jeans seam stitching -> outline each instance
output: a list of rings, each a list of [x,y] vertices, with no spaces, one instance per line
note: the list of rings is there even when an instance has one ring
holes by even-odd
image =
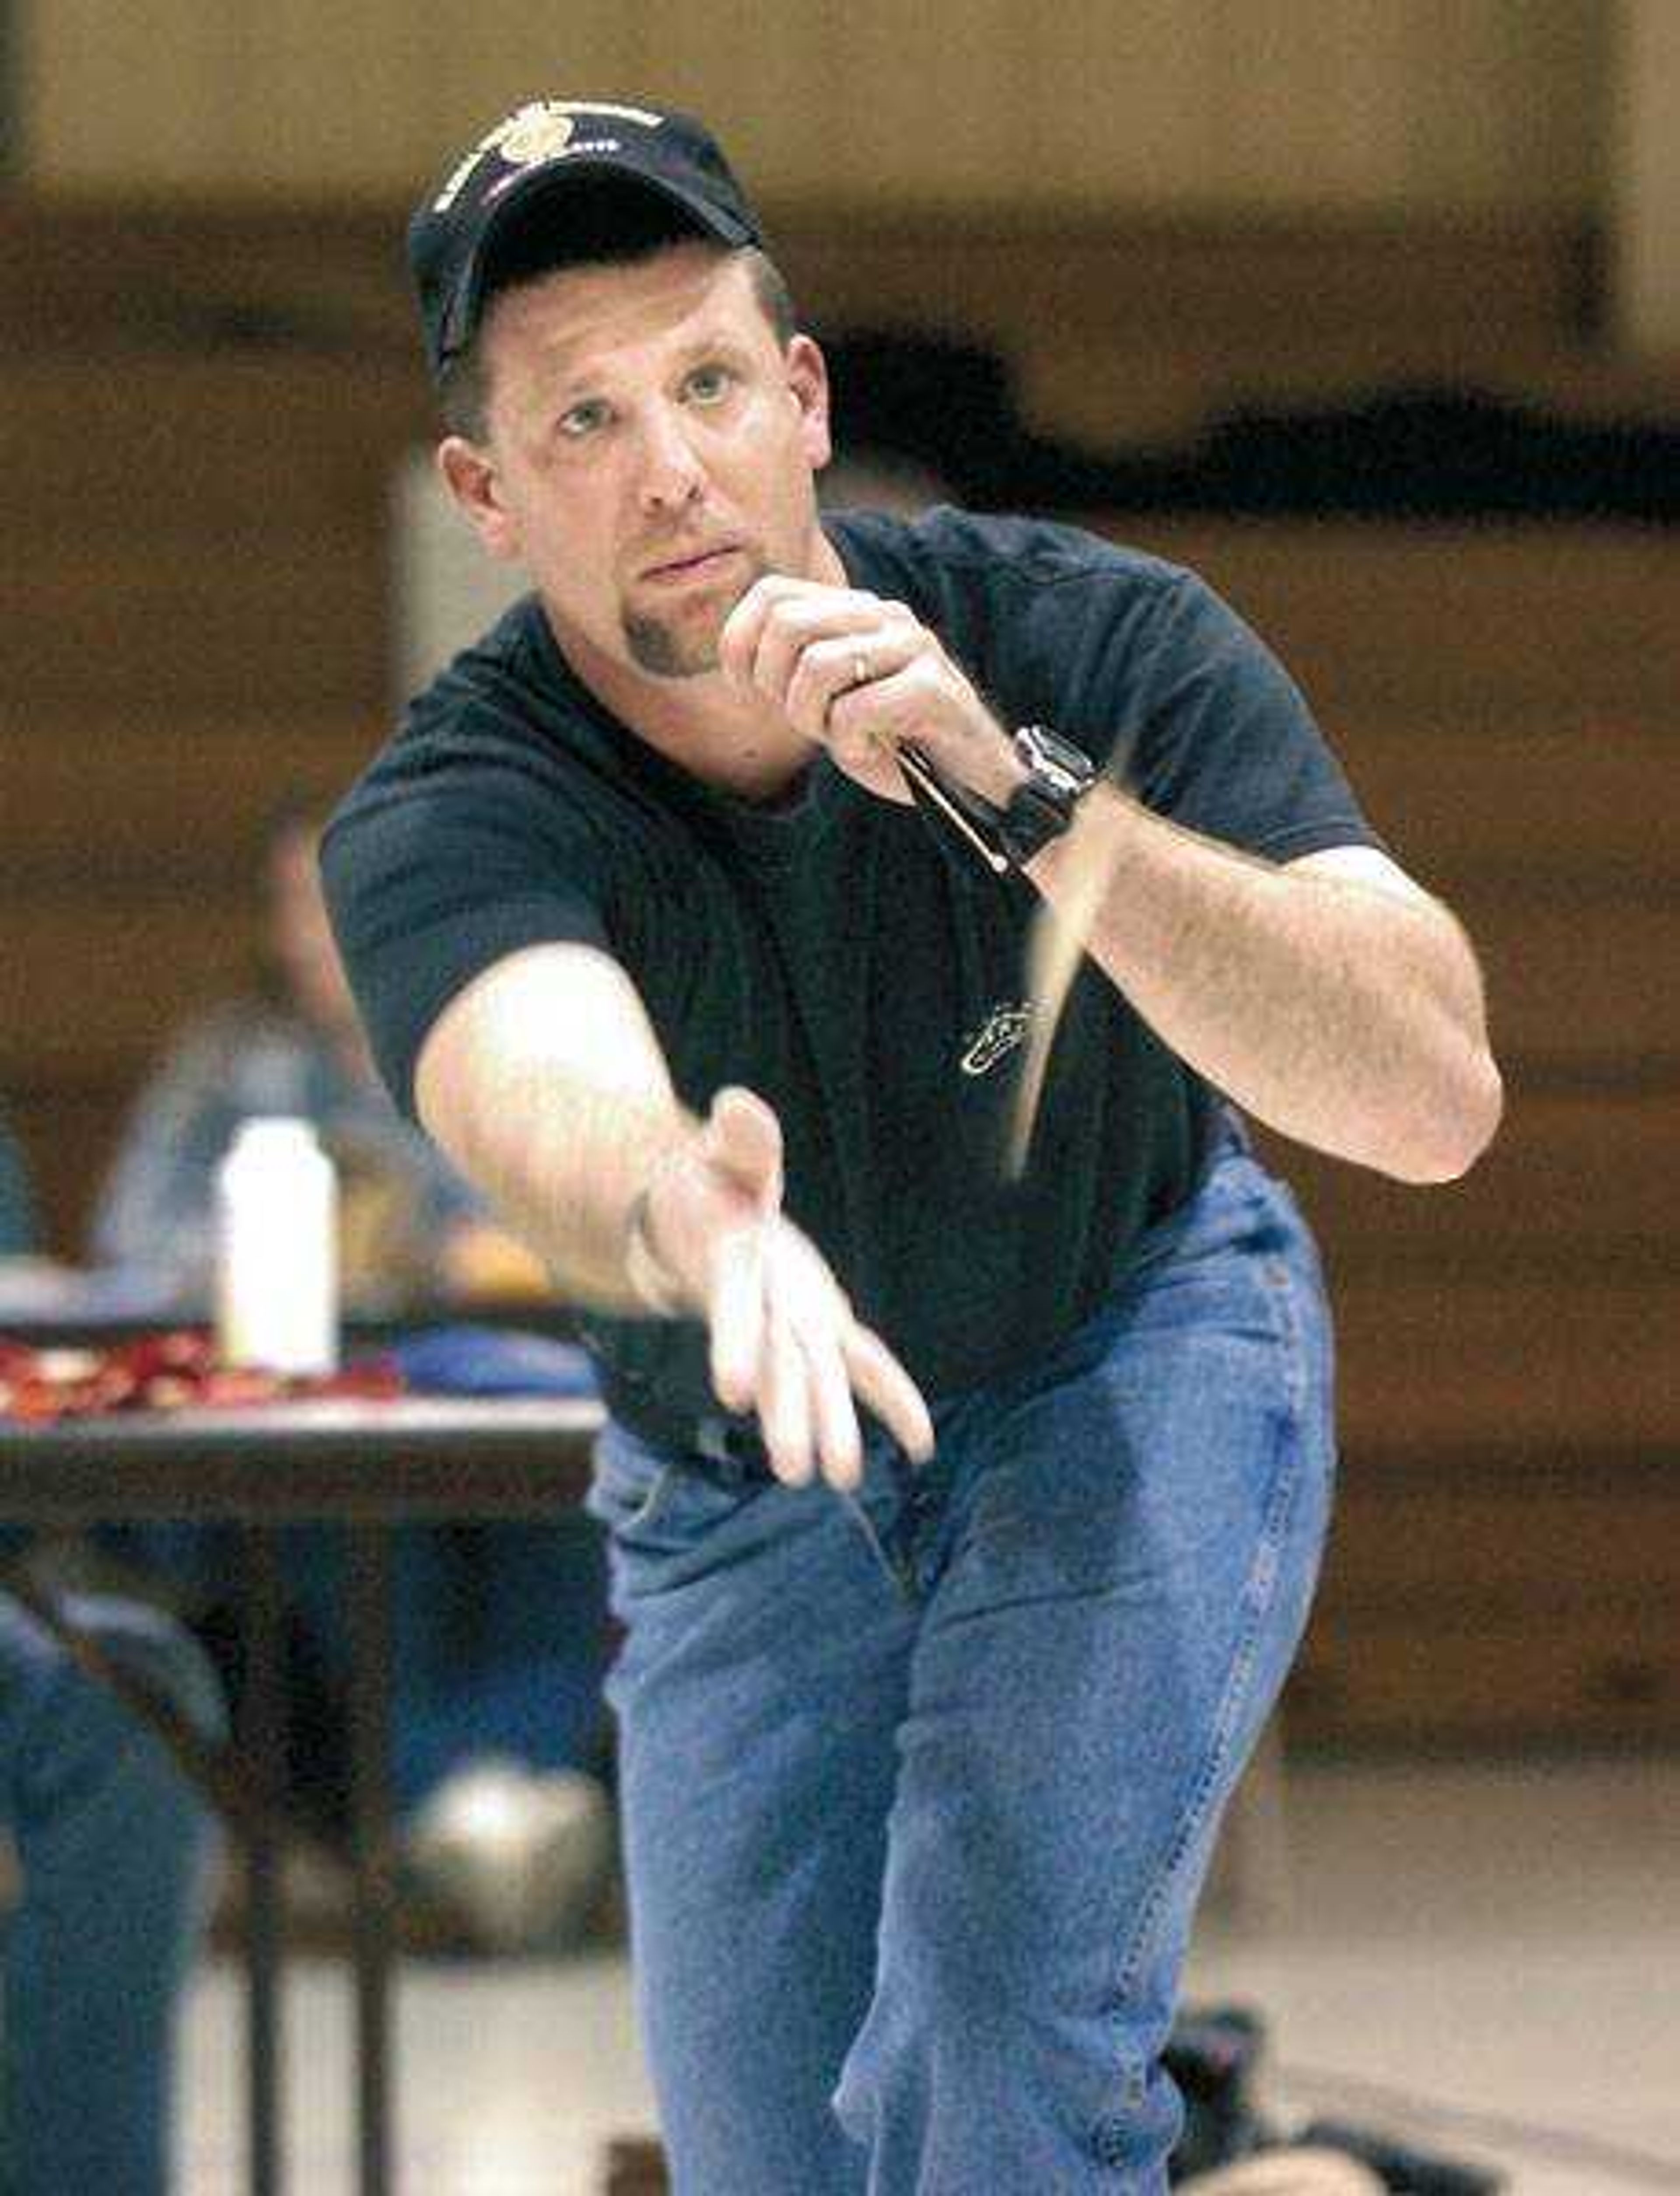
[[[1304,1335],[1295,1280],[1284,1259],[1274,1253],[1260,1260],[1262,1280],[1274,1310],[1277,1337],[1283,1355],[1283,1392],[1292,1416],[1298,1424],[1305,1415],[1307,1384]]]
[[[1227,1760],[1257,1660],[1260,1634],[1275,1598],[1280,1568],[1278,1558],[1301,1478],[1299,1469],[1280,1469],[1266,1509],[1243,1595],[1246,1615],[1214,1718],[1211,1741],[1165,1855],[1148,1889],[1121,1964],[1114,2017],[1133,1993],[1173,1884],[1208,1816],[1212,1796]],[[1277,1447],[1283,1448],[1285,1430],[1280,1423],[1277,1431]]]
[[[841,1490],[841,1501],[847,1514],[853,1520],[867,1546],[870,1553],[891,1589],[913,1605],[918,1599],[907,1569],[900,1569],[888,1552],[884,1539],[858,1496],[848,1490]]]

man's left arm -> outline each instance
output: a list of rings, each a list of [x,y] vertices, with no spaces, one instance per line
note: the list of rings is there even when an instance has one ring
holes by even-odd
[[[1502,1085],[1487,1043],[1480,968],[1456,918],[1377,850],[1347,845],[1276,864],[1165,819],[1105,779],[1084,795],[1070,829],[1027,863],[1025,873],[1165,1044],[1255,1118],[1298,1141],[1406,1181],[1444,1181],[1463,1174],[1492,1136],[1502,1110]],[[908,796],[892,757],[912,739],[942,775],[1000,809],[1028,773],[1012,741],[935,633],[901,603],[776,575],[759,581],[732,613],[719,651],[726,674],[779,704],[791,723],[872,792]]]
[[[1050,904],[1080,921],[1086,950],[1172,1050],[1255,1118],[1300,1141],[1409,1182],[1448,1181],[1465,1172],[1492,1137],[1502,1111],[1502,1084],[1487,1043],[1481,978],[1472,947],[1453,915],[1376,849],[1346,846],[1276,865],[1177,826],[1105,783],[1085,797],[1072,829],[1034,857],[1026,872]]]

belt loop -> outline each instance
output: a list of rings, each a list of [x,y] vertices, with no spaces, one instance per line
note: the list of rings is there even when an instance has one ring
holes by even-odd
[[[726,1422],[715,1417],[710,1416],[700,1419],[696,1424],[693,1435],[693,1446],[696,1452],[711,1462],[723,1464],[732,1460],[728,1442],[729,1430]]]
[[[1252,1136],[1245,1118],[1235,1106],[1228,1101],[1222,1101],[1219,1107],[1220,1123],[1223,1133],[1216,1132],[1213,1141],[1215,1158],[1225,1144],[1232,1144],[1245,1156],[1253,1158],[1254,1148]]]

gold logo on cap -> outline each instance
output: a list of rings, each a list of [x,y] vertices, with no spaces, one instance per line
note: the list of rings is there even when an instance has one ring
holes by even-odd
[[[527,107],[513,117],[495,148],[505,163],[522,166],[533,165],[562,153],[575,135],[576,124],[570,113],[546,104]]]
[[[561,155],[573,142],[578,116],[600,115],[633,120],[652,129],[664,120],[659,113],[603,102],[546,101],[527,103],[506,118],[474,145],[447,180],[432,210],[438,214],[448,212],[480,160],[494,153],[513,167],[528,167]]]

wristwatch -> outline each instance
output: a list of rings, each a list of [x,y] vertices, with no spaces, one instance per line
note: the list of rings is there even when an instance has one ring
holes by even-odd
[[[941,817],[996,875],[1004,876],[1018,870],[1070,824],[1077,803],[1096,782],[1098,771],[1087,754],[1046,727],[1033,725],[1014,733],[1011,745],[1029,773],[1002,808],[943,777],[918,744],[905,741],[895,749],[900,766],[924,815]]]
[[[1079,802],[1096,782],[1098,773],[1089,755],[1046,726],[1030,725],[1015,731],[1014,751],[1030,773],[997,813],[995,836],[1011,868],[1018,870],[1070,826]]]

